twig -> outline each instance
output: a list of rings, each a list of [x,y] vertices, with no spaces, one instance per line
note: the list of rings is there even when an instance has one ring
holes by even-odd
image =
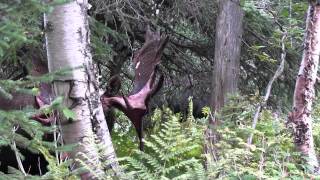
[[[58,112],[53,112],[52,114],[52,118],[54,119],[52,123],[51,121],[51,125],[57,125],[57,128],[56,127],[53,133],[54,139],[54,145],[56,149],[58,148],[58,144],[60,133],[59,135],[59,131],[60,129],[58,124],[57,124],[58,122],[57,123]],[[61,153],[56,150],[55,149],[55,153],[57,164],[60,165],[61,161],[60,162],[61,158],[59,158]]]
[[[42,172],[41,167],[40,157],[38,157],[38,165],[39,175],[42,176]]]
[[[278,68],[269,82],[266,89],[266,93],[262,102],[257,106],[254,116],[252,124],[252,129],[255,129],[259,118],[260,112],[262,108],[267,102],[270,96],[273,83],[282,73],[284,69],[284,65],[286,56],[285,45],[285,40],[287,36],[287,32],[285,31],[282,36],[281,43],[282,52],[281,53],[281,60],[280,64]],[[254,133],[251,133],[247,141],[247,144],[250,145],[252,144],[252,141]]]
[[[264,151],[262,151],[260,156],[259,167],[259,171],[262,176],[264,170],[263,168],[265,163],[264,155]],[[265,149],[265,139],[263,136],[262,143],[263,149]],[[260,175],[259,176],[259,180],[261,180],[262,179]]]
[[[19,156],[15,141],[13,139],[12,144],[12,148],[15,154],[15,155],[18,165],[19,170],[23,173],[24,176],[27,176],[27,174],[24,169],[20,156]],[[15,133],[18,128],[16,127],[14,127],[12,131],[13,131],[13,134],[15,134]]]

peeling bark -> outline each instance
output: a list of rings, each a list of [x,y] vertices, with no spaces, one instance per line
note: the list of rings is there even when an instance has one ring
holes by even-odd
[[[320,6],[311,4],[309,6],[306,26],[305,47],[296,83],[294,95],[293,107],[293,111],[289,114],[288,119],[288,124],[292,126],[293,132],[294,140],[297,150],[301,152],[307,164],[310,168],[309,170],[313,172],[319,172],[319,164],[315,152],[312,131],[312,116],[311,118],[312,105],[315,95],[315,90],[314,86],[316,81],[318,65],[320,50]]]
[[[65,97],[64,104],[75,112],[76,116],[75,120],[61,119],[62,134],[65,144],[75,144],[79,145],[69,154],[72,160],[79,159],[85,162],[95,170],[98,175],[104,173],[104,169],[101,168],[101,162],[110,162],[113,170],[117,171],[119,168],[114,150],[103,112],[98,91],[98,84],[95,77],[89,45],[90,42],[87,15],[87,2],[78,0],[62,5],[56,6],[52,12],[45,17],[47,54],[49,67],[49,71],[51,72],[65,68],[74,68],[71,73],[54,81],[54,91],[56,95]],[[103,157],[99,156],[97,150],[92,143],[83,144],[87,138],[92,138],[95,133],[101,143],[105,145],[105,150]],[[88,173],[81,177],[85,179],[90,179],[94,178],[94,174]],[[88,158],[90,162],[86,159],[79,155],[79,153],[85,154]],[[81,166],[77,162],[76,167]]]

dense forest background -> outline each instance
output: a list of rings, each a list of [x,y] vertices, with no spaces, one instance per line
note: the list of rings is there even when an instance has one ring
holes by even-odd
[[[134,53],[143,47],[148,26],[154,32],[158,31],[169,38],[157,69],[165,77],[162,87],[150,100],[147,113],[143,120],[143,126],[145,146],[144,151],[139,150],[139,139],[133,125],[123,112],[115,108],[104,113],[109,127],[113,126],[111,136],[112,142],[120,168],[109,168],[111,163],[104,159],[99,165],[105,170],[101,172],[92,167],[91,159],[83,152],[76,169],[72,169],[72,158],[66,158],[65,152],[71,152],[75,144],[64,144],[60,136],[61,124],[55,122],[45,123],[34,120],[36,114],[45,114],[46,118],[52,114],[60,113],[67,119],[75,116],[70,107],[63,103],[63,98],[57,96],[47,105],[38,107],[27,103],[26,97],[14,102],[22,94],[32,97],[41,94],[44,83],[51,84],[58,78],[73,70],[68,68],[42,75],[41,66],[34,61],[41,59],[45,63],[47,58],[46,33],[51,31],[49,25],[44,23],[44,14],[50,14],[55,7],[63,5],[66,1],[0,0],[0,110],[0,179],[79,179],[84,172],[90,172],[97,179],[313,179],[319,174],[319,165],[312,166],[297,147],[295,129],[288,119],[292,110],[298,72],[306,45],[305,41],[308,7],[320,8],[317,3],[297,0],[228,0],[224,1],[210,0],[89,0],[88,17],[90,33],[90,47],[100,91],[115,95],[128,95],[135,85],[135,69],[133,65]],[[219,23],[235,18],[221,15],[221,8],[229,3],[231,8],[239,8],[241,12],[237,17],[242,21],[239,39],[241,49],[238,66],[225,66],[237,72],[237,78],[222,80],[236,84],[236,91],[223,90],[221,96],[225,96],[219,109],[214,97],[217,92],[216,79],[224,74],[217,73],[217,47],[224,43],[217,43]],[[320,151],[320,104],[316,82],[311,115],[313,122],[311,126],[315,152]],[[93,136],[84,142],[91,144],[100,152],[104,150],[104,145]],[[225,41],[223,52],[231,52],[237,43]],[[121,85],[120,90],[115,90],[111,80],[115,76],[120,77]],[[232,34],[232,29],[224,34]],[[15,103],[18,108],[10,108]],[[226,10],[230,15],[237,14]]]

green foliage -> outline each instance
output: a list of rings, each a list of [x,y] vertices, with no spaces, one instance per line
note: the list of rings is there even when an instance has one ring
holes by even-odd
[[[86,154],[81,152],[77,154],[77,157],[83,157],[81,158],[82,159],[78,158],[76,160],[82,167],[77,171],[82,172],[89,172],[93,175],[95,179],[104,180],[114,179],[118,179],[120,177],[116,177],[115,174],[117,172],[111,171],[113,170],[109,168],[112,162],[109,162],[105,160],[103,163],[98,162],[100,164],[97,164],[97,160],[98,159],[90,157]],[[101,143],[95,135],[90,136],[92,137],[87,137],[83,142],[83,146],[89,145],[94,148],[93,150],[98,153],[98,158],[100,159],[104,159],[106,145]],[[106,169],[106,171],[102,172],[92,168],[93,167],[97,167],[100,169]]]
[[[154,111],[151,120],[151,129],[147,129],[146,152],[138,151],[136,133],[127,118],[117,112],[118,120],[121,125],[116,125],[113,134],[113,142],[119,157],[130,156],[123,159],[129,178],[141,179],[203,179],[307,179],[316,178],[304,172],[305,167],[299,160],[299,155],[295,151],[292,140],[285,126],[286,115],[274,110],[280,104],[282,110],[291,105],[286,99],[292,94],[297,61],[301,54],[304,28],[304,18],[308,2],[295,0],[271,1],[246,0],[241,2],[245,15],[241,69],[242,80],[240,86],[241,92],[255,93],[252,97],[230,96],[231,101],[221,111],[213,115],[222,122],[215,130],[219,135],[219,141],[213,146],[218,150],[215,158],[204,154],[207,159],[205,171],[203,165],[203,146],[210,143],[204,141],[204,129],[207,125],[207,120],[213,116],[208,107],[203,110],[206,117],[196,120],[192,115],[192,102],[190,102],[187,118],[182,119],[179,114],[174,114],[167,109]],[[131,77],[128,59],[124,54],[125,60],[114,61],[116,55],[126,48],[135,49],[141,46],[141,42],[136,40],[132,42],[128,37],[141,38],[141,27],[147,22],[167,32],[172,40],[170,46],[166,48],[166,62],[161,64],[172,83],[166,88],[175,90],[177,97],[185,87],[187,74],[191,85],[200,89],[212,89],[203,87],[211,80],[211,72],[208,79],[198,72],[211,71],[212,61],[212,53],[207,53],[213,49],[214,23],[217,8],[216,1],[208,0],[196,2],[185,0],[164,1],[156,6],[149,1],[145,2],[139,1],[97,1],[90,2],[97,8],[97,14],[105,17],[106,21],[91,19],[92,45],[96,62],[102,65],[103,83],[107,80],[106,75],[114,67],[119,74],[121,68],[125,70],[125,92],[131,89]],[[90,164],[95,163],[89,156],[85,162],[79,161],[85,168],[69,173],[69,162],[56,160],[49,152],[70,151],[72,147],[57,147],[57,142],[44,142],[42,138],[43,134],[56,131],[56,127],[45,127],[35,121],[30,121],[30,116],[41,113],[48,114],[55,110],[59,110],[68,118],[73,118],[74,114],[61,104],[62,98],[57,98],[51,105],[38,110],[28,107],[19,111],[0,111],[0,146],[16,144],[21,147],[43,154],[49,162],[49,172],[42,176],[26,176],[18,169],[11,169],[9,176],[0,172],[0,179],[78,179],[77,174],[85,170],[93,173],[99,179],[112,179],[115,172],[96,172]],[[30,53],[28,47],[41,47],[43,32],[41,20],[42,13],[51,10],[53,5],[66,2],[63,0],[56,0],[47,5],[35,0],[1,0],[0,5],[0,63],[4,62],[10,67],[29,60],[25,54]],[[263,110],[255,131],[251,127],[252,116],[267,81],[275,68],[279,57],[281,30],[287,31],[286,51],[288,55],[285,73],[275,84],[269,106]],[[0,95],[8,99],[12,98],[11,91],[35,95],[39,93],[38,86],[40,82],[51,82],[55,75],[49,74],[42,77],[27,77],[24,81],[0,80]],[[320,153],[320,114],[319,101],[317,99],[313,113],[314,123],[313,129],[316,151]],[[91,136],[85,143],[93,143],[102,157],[104,146]],[[1,63],[0,78],[6,77],[11,71],[6,71]],[[255,133],[252,146],[246,143],[250,133]],[[30,138],[16,132],[17,127],[24,130]],[[98,165],[106,168],[111,162],[106,162]],[[156,7],[160,12],[159,16],[153,16]],[[24,158],[17,152],[20,158]],[[85,153],[80,155],[86,157]]]
[[[116,124],[115,122],[114,127],[111,135],[112,137],[114,147],[118,157],[122,157],[130,155],[132,155],[134,150],[139,148],[138,147],[138,140],[136,131],[133,126],[129,119],[121,111],[117,110],[115,110]]]
[[[316,149],[316,152],[320,152],[320,98],[318,95],[315,100],[312,114],[313,120],[313,133],[314,141]]]
[[[56,158],[55,156],[51,155],[47,148],[43,147],[39,147],[38,149],[40,150],[41,154],[43,154],[49,164],[48,167],[48,172],[42,176],[41,177],[40,179],[44,179],[61,180],[63,179],[68,180],[74,180],[78,179],[77,175],[81,174],[79,170],[77,170],[70,172],[69,168],[71,164],[71,161],[67,160],[61,161],[57,159]],[[63,149],[65,152],[67,148],[63,147],[59,149]]]
[[[133,156],[122,158],[123,163],[125,163],[124,167],[127,170],[130,177],[141,179],[205,179],[205,172],[201,162],[200,155],[202,151],[201,141],[198,139],[202,139],[199,132],[203,132],[203,128],[194,129],[191,127],[196,127],[195,122],[187,120],[184,124],[189,124],[184,126],[179,122],[181,119],[179,114],[174,115],[169,109],[165,109],[159,117],[159,114],[155,114],[154,117],[163,118],[166,120],[162,125],[159,131],[156,135],[151,135],[150,140],[145,140],[146,152],[135,150]],[[199,131],[196,133],[193,131]]]
[[[41,54],[41,50],[35,51],[31,49],[42,49],[37,47],[41,47],[42,43],[41,39],[43,35],[42,22],[43,13],[52,9],[52,6],[67,2],[64,0],[55,0],[46,4],[41,1],[29,0],[24,1],[14,0],[4,0],[0,2],[0,62],[1,66],[0,75],[0,96],[9,99],[16,98],[11,95],[13,92],[35,96],[39,94],[39,83],[50,83],[58,76],[64,75],[69,72],[69,69],[64,69],[58,72],[52,73],[39,77],[28,76],[21,80],[12,80],[8,78],[14,79],[15,75],[19,75],[22,71],[20,64],[29,64],[34,57],[33,53],[37,53]],[[30,118],[35,115],[43,114],[48,116],[52,114],[54,110],[64,110],[66,116],[72,116],[61,103],[61,99],[57,98],[52,104],[36,110],[31,105],[20,110],[4,111],[0,110],[0,151],[3,146],[9,146],[16,153],[17,159],[24,159],[19,149],[27,149],[34,153],[41,154],[46,158],[49,163],[49,172],[41,176],[33,176],[24,174],[20,169],[9,168],[9,174],[0,173],[0,179],[75,179],[74,174],[70,174],[69,169],[70,164],[68,161],[60,162],[50,153],[55,152],[59,155],[58,151],[71,149],[63,146],[57,148],[58,142],[50,142],[42,140],[45,134],[57,133],[57,126],[44,126],[40,123]],[[28,173],[28,169],[24,170]]]
[[[61,105],[61,98],[57,98],[52,104],[44,107],[38,110],[33,109],[28,107],[22,110],[4,111],[0,110],[0,148],[3,146],[10,146],[12,150],[16,153],[21,160],[25,159],[20,152],[18,148],[17,150],[15,143],[20,148],[27,149],[32,152],[38,154],[42,154],[46,159],[49,164],[47,168],[48,168],[49,172],[40,177],[38,176],[30,176],[30,179],[75,179],[77,171],[70,173],[69,171],[70,161],[60,161],[50,153],[55,152],[57,156],[60,151],[67,152],[65,151],[70,151],[72,147],[68,146],[61,146],[57,147],[58,142],[56,141],[52,142],[43,140],[44,135],[47,134],[57,133],[56,126],[44,126],[40,123],[30,118],[31,116],[39,114],[48,114],[49,117],[54,110],[63,109],[67,109]],[[22,172],[17,170],[13,168],[10,168],[10,174],[4,175],[5,179],[21,179],[25,176]]]
[[[126,171],[126,175],[135,179],[234,179],[302,179],[317,178],[305,172],[305,166],[301,162],[299,158],[299,153],[295,152],[294,146],[290,133],[285,126],[285,119],[286,117],[266,109],[261,112],[258,124],[254,131],[251,127],[252,116],[256,105],[259,100],[258,96],[245,97],[236,95],[234,96],[229,96],[230,101],[220,112],[216,114],[216,118],[224,120],[215,129],[219,136],[219,141],[213,145],[217,152],[215,157],[203,153],[203,147],[211,142],[206,142],[203,138],[206,121],[192,117],[192,101],[189,102],[189,108],[188,115],[185,120],[182,120],[179,114],[173,114],[169,109],[159,110],[155,110],[151,118],[154,123],[162,125],[154,126],[156,134],[150,136],[145,142],[146,149],[144,153],[136,149],[130,151],[129,157],[121,158]],[[206,120],[212,116],[209,108],[203,108]],[[253,132],[254,134],[253,144],[247,145],[247,137]],[[319,126],[316,122],[315,127],[315,137],[317,142],[319,134],[317,130]],[[203,154],[206,158],[206,171],[203,165]]]
[[[210,40],[206,39],[208,38],[202,35],[201,32],[199,32],[198,27],[197,27],[193,24],[192,24],[187,21],[182,20],[176,25],[175,30],[178,33],[182,35],[191,39],[196,39],[202,42],[206,42]]]
[[[53,5],[65,2],[66,1],[53,1],[49,4],[45,4],[40,1],[34,1],[30,0],[26,1],[17,1],[5,0],[0,2],[0,61],[1,65],[6,61],[11,66],[16,63],[19,58],[22,62],[31,60],[29,59],[25,59],[20,55],[26,53],[21,48],[27,46],[37,46],[41,43],[40,39],[42,35],[41,24],[39,17]],[[42,136],[46,133],[52,132],[56,127],[45,127],[33,120],[29,118],[34,115],[43,113],[48,114],[59,105],[52,104],[39,110],[36,110],[31,107],[28,107],[20,111],[0,111],[0,146],[5,145],[9,145],[15,142],[20,146],[28,149],[34,152],[40,152],[36,149],[42,144]],[[56,73],[51,73],[41,77],[36,77],[28,76],[24,81],[18,80],[16,81],[8,79],[4,80],[0,79],[0,96],[9,99],[15,98],[10,94],[13,92],[36,95],[40,92],[38,88],[40,82],[50,82],[57,76],[65,74],[67,70],[63,70]],[[15,132],[18,129],[22,129],[29,138],[26,138],[26,135],[19,134]],[[45,142],[46,146],[51,146],[50,149],[52,149],[52,144]],[[1,74],[3,73],[3,68]]]
[[[286,128],[284,122],[286,120],[268,110],[263,110],[260,117],[256,130],[251,130],[252,113],[254,108],[254,103],[249,101],[248,98],[239,97],[235,96],[223,109],[218,117],[223,120],[220,126],[216,130],[219,135],[219,141],[213,145],[217,151],[215,158],[213,158],[207,155],[209,161],[208,168],[209,177],[219,179],[298,179],[311,178],[312,176],[304,172],[304,166],[299,160],[299,153],[296,154],[290,133]],[[247,138],[251,132],[254,132],[254,139],[253,144],[249,145],[247,143]]]
[[[106,39],[108,38],[112,38],[116,41],[125,41],[125,36],[119,33],[104,25],[100,22],[94,19],[95,18],[90,18],[90,24],[92,43],[92,47],[94,51],[94,55],[93,59],[99,62],[110,61],[111,61],[112,56],[116,54],[118,52],[113,51],[111,46],[106,43]]]
[[[35,113],[34,112],[29,110],[24,110],[26,111],[13,111],[9,112],[5,111],[0,111],[0,146],[3,146],[10,145],[14,142],[16,142],[19,146],[27,148],[34,152],[37,152],[37,148],[39,145],[39,141],[45,133],[51,132],[53,128],[45,127],[44,127],[38,122],[29,120],[31,114]],[[23,129],[27,134],[33,138],[31,140],[27,138],[23,135],[16,133],[17,129]]]
[[[33,1],[25,1],[24,3],[15,1],[7,0],[9,1],[2,1],[0,4],[0,14],[2,14],[0,24],[0,60],[3,60],[3,58],[9,57],[13,60],[16,55],[16,50],[22,47],[26,43],[34,43],[34,37],[39,35],[41,32],[37,26],[39,26],[38,15],[43,9],[40,2],[37,3]],[[35,11],[26,11],[27,9],[33,10]],[[24,14],[27,12],[29,14]]]
[[[258,90],[261,96],[263,94],[269,80],[276,69],[281,59],[281,40],[284,33],[286,34],[285,49],[287,56],[284,71],[285,76],[280,77],[276,82],[275,80],[273,91],[269,101],[271,106],[275,107],[280,105],[285,110],[291,108],[292,96],[294,88],[294,80],[296,75],[299,59],[302,54],[300,48],[303,43],[304,30],[305,26],[305,13],[307,9],[308,3],[306,0],[305,2],[294,0],[273,1],[269,0],[264,1],[252,0],[242,1],[243,10],[245,11],[245,18],[244,22],[245,26],[245,30],[243,35],[245,48],[242,49],[241,62],[241,66],[246,67],[242,75],[242,85],[240,85],[241,92],[245,94],[251,94]]]
[[[42,42],[40,39],[43,33],[41,29],[42,25],[39,19],[43,13],[47,11],[54,5],[55,5],[67,2],[67,0],[57,0],[51,1],[48,5],[40,1],[30,0],[23,1],[13,0],[2,0],[0,3],[0,63],[4,60],[14,61],[18,58],[17,54],[17,50],[26,45],[31,45],[29,44],[37,45]]]
[[[50,73],[48,73],[44,75],[35,77],[36,76],[26,76],[24,80],[9,80],[11,79],[1,80],[0,78],[0,96],[5,98],[7,99],[11,99],[13,98],[11,94],[9,94],[14,92],[26,94],[33,95],[35,96],[39,94],[39,88],[40,83],[50,83],[55,79],[64,76],[72,71],[69,71],[72,69],[68,68],[64,68],[56,72]]]

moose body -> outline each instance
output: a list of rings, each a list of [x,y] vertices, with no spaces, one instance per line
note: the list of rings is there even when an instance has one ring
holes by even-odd
[[[160,36],[160,32],[151,32],[148,26],[145,37],[145,42],[142,48],[134,53],[133,63],[135,71],[134,84],[133,90],[131,92],[128,96],[114,96],[107,92],[101,96],[102,103],[105,113],[109,111],[111,107],[115,107],[124,112],[124,113],[130,120],[133,124],[137,132],[139,138],[140,144],[140,149],[143,150],[143,125],[142,121],[144,116],[148,111],[149,102],[151,97],[160,89],[163,83],[164,77],[161,75],[156,83],[157,65],[160,63],[162,54],[166,45],[168,41],[168,36]],[[115,82],[117,81],[113,79],[109,84],[120,84]],[[111,125],[115,122],[110,122],[107,124]],[[109,130],[113,128],[109,126]],[[113,121],[113,119],[108,119]]]

